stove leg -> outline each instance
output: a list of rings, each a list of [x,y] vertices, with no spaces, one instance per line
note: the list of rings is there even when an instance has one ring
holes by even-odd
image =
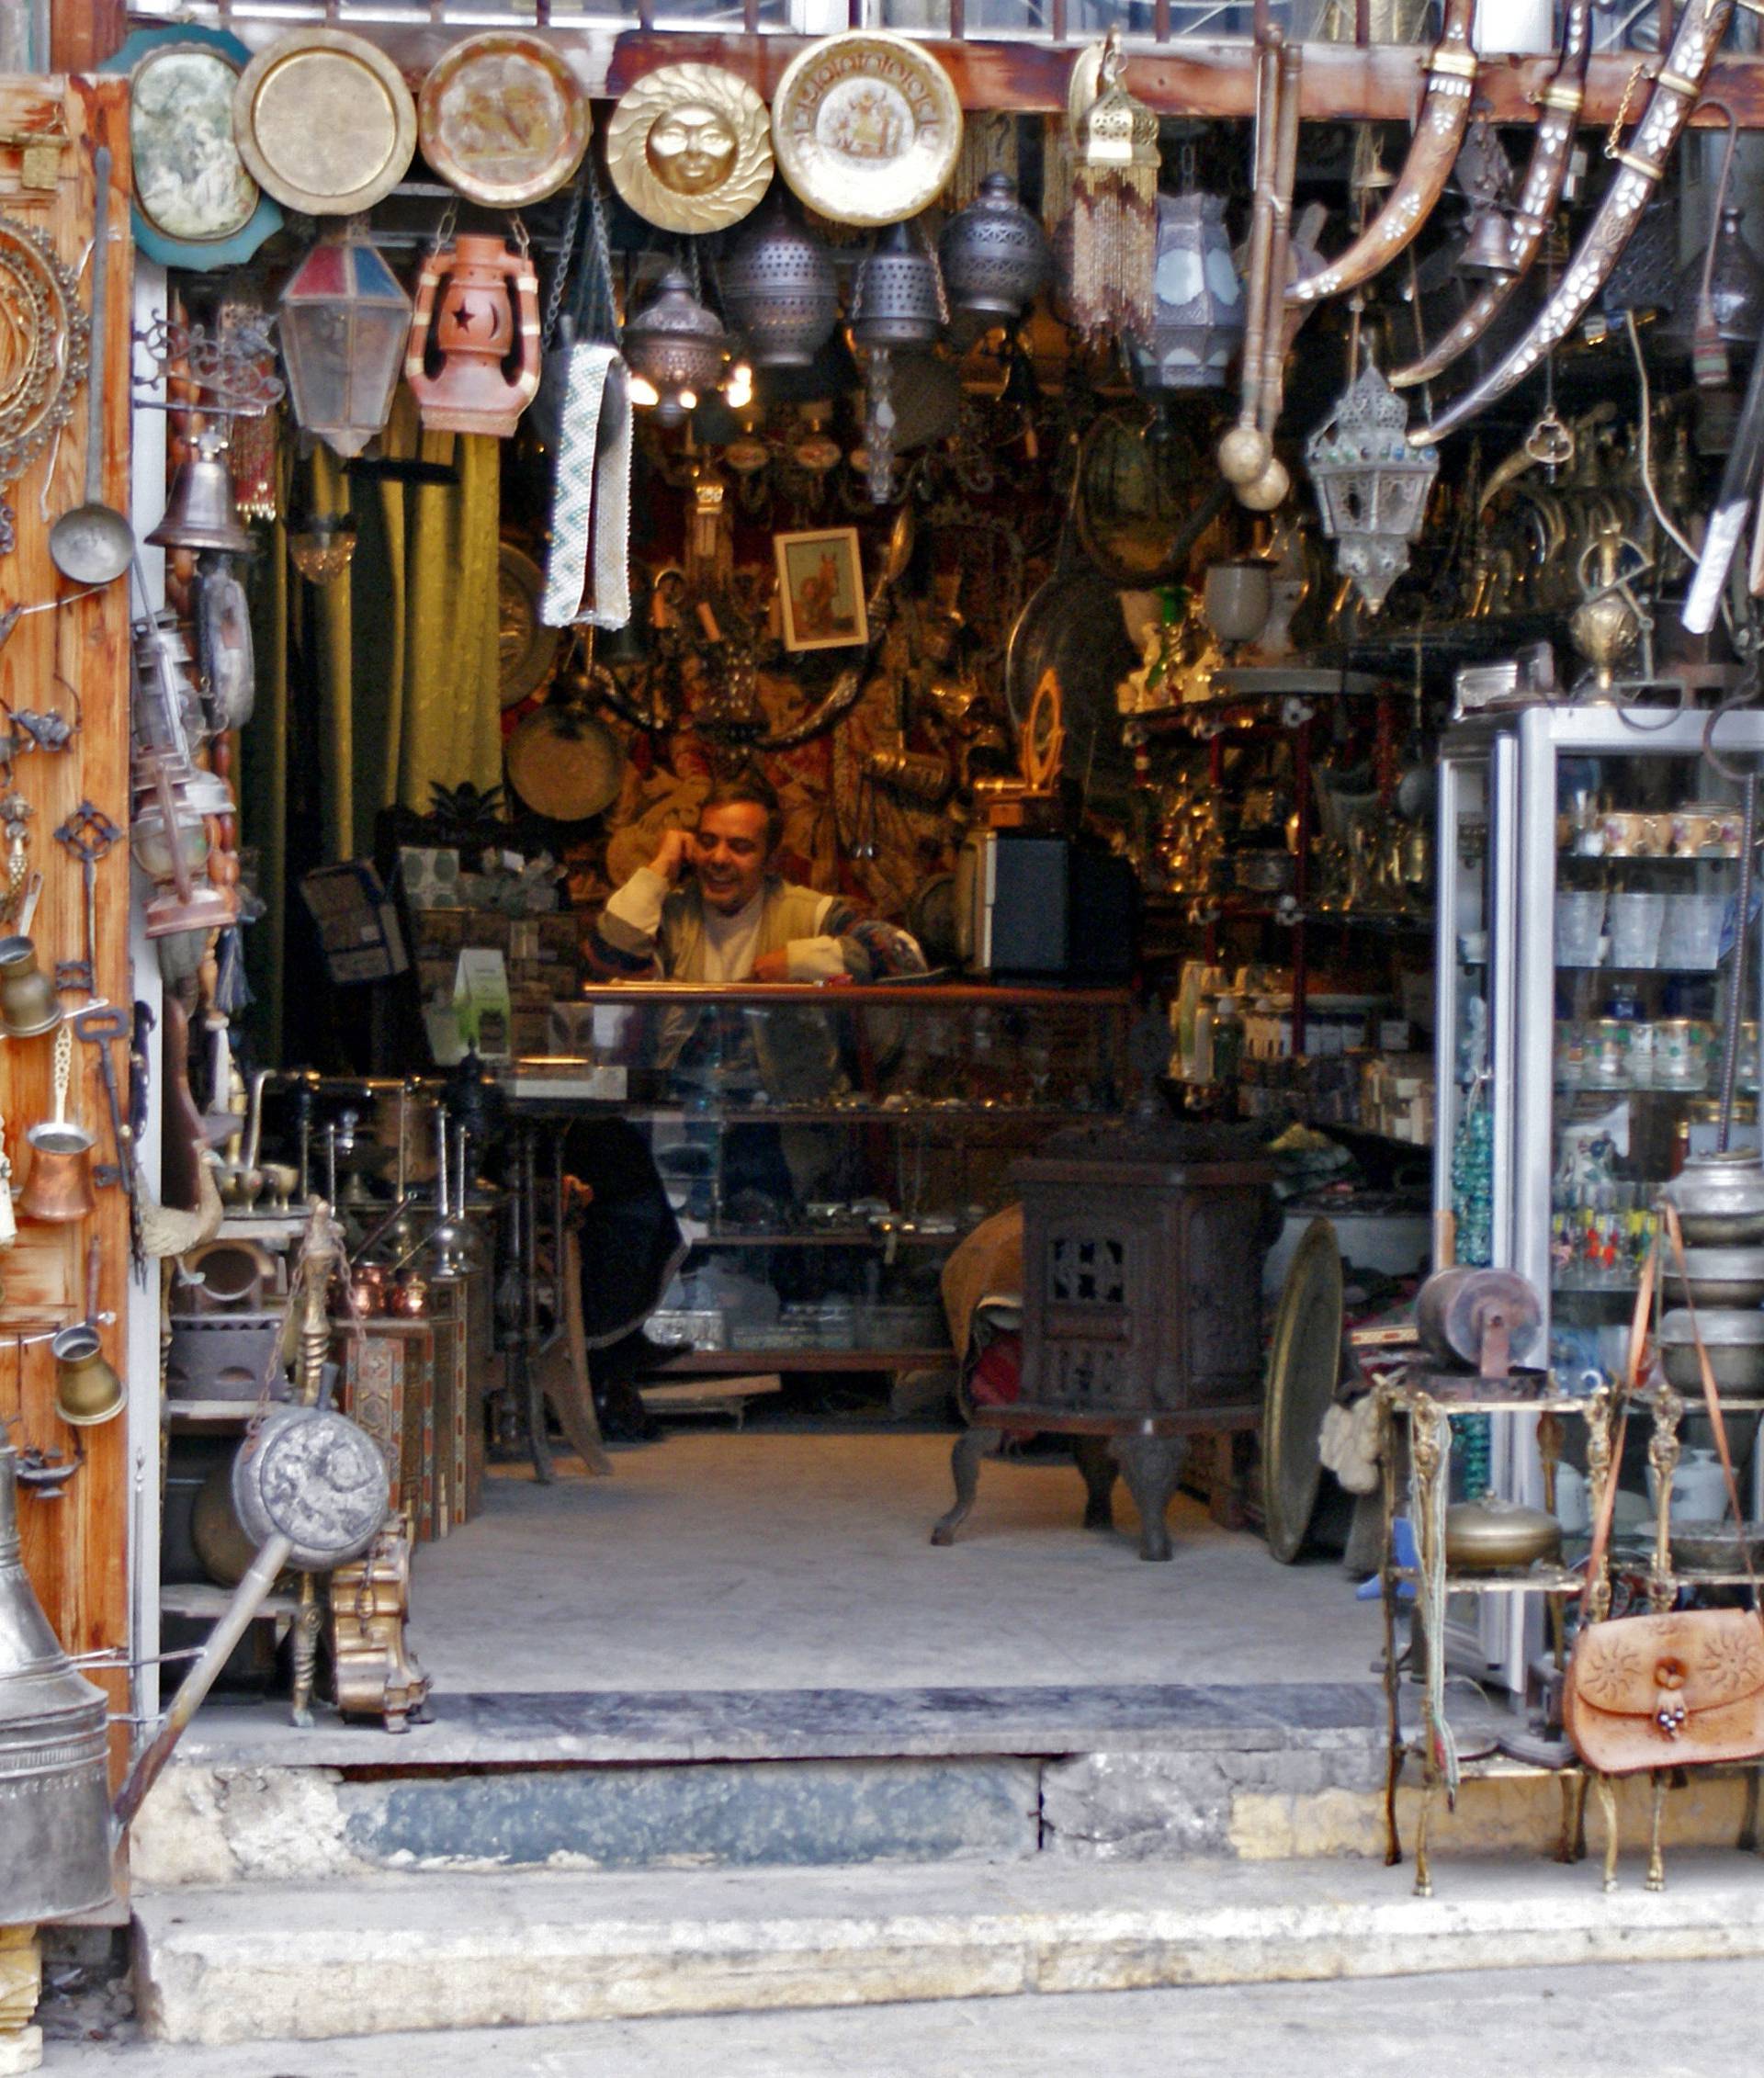
[[[1166,1516],[1176,1487],[1184,1452],[1184,1440],[1177,1437],[1128,1437],[1114,1438],[1110,1448],[1120,1465],[1140,1518],[1140,1558],[1149,1561],[1168,1561],[1172,1554]]]
[[[1073,1455],[1088,1492],[1081,1526],[1087,1530],[1111,1532],[1114,1530],[1113,1490],[1120,1470],[1111,1454],[1107,1438],[1080,1436],[1073,1440]]]

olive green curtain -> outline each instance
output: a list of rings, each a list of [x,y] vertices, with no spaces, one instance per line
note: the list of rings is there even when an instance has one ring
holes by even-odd
[[[287,875],[313,864],[372,854],[378,815],[393,805],[426,813],[435,785],[501,784],[498,579],[500,444],[492,437],[424,431],[411,393],[401,386],[379,452],[390,460],[418,459],[451,468],[457,482],[424,484],[348,476],[327,448],[291,468],[282,511],[351,514],[358,530],[351,566],[327,586],[310,588],[288,562],[286,523],[278,519],[255,586],[259,706],[243,745],[245,839],[262,853],[260,886],[270,909],[254,932],[251,964],[266,1045],[279,1041],[286,929]],[[310,831],[289,835],[289,816],[315,811],[319,830],[316,859]],[[293,770],[304,731],[314,769],[303,789]]]

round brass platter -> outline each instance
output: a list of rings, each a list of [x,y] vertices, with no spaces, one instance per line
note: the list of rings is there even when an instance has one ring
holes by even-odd
[[[560,703],[541,708],[520,723],[507,743],[506,761],[510,783],[523,802],[537,814],[562,822],[583,821],[600,814],[618,797],[623,776],[623,751],[612,731],[585,707]]]
[[[500,706],[505,709],[517,705],[534,692],[551,672],[560,641],[562,630],[544,625],[538,615],[544,590],[543,574],[533,559],[505,541],[499,545],[499,606]]]
[[[1342,1271],[1332,1224],[1321,1217],[1313,1220],[1299,1241],[1283,1282],[1268,1362],[1262,1435],[1262,1480],[1265,1529],[1271,1554],[1282,1564],[1293,1564],[1305,1549],[1321,1484],[1320,1434],[1324,1417],[1332,1402],[1340,1372],[1342,1313]]]
[[[861,29],[825,39],[797,55],[781,78],[773,105],[773,143],[785,179],[800,199],[832,220],[857,226],[879,226],[912,218],[935,200],[950,178],[961,144],[964,119],[953,81],[933,55],[903,36]]]
[[[684,62],[660,68],[639,80],[617,102],[605,130],[608,173],[622,199],[645,220],[670,232],[701,233],[727,228],[748,216],[766,192],[775,168],[769,118],[763,100],[744,79],[722,67]]]
[[[265,190],[289,207],[315,215],[354,214],[368,209],[390,193],[407,171],[416,144],[416,105],[396,66],[375,46],[345,31],[312,28],[291,33],[258,54],[241,75],[233,104],[236,141],[247,167]]]
[[[588,100],[571,67],[553,47],[530,35],[495,29],[469,39],[450,49],[424,79],[418,103],[419,137],[424,160],[432,170],[465,197],[484,206],[509,209],[527,205],[559,191],[575,173],[587,148],[593,124]]]

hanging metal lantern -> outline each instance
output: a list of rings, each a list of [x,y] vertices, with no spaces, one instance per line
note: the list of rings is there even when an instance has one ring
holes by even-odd
[[[992,320],[1017,320],[1046,285],[1051,270],[1051,255],[1039,221],[1019,200],[1015,183],[1006,173],[995,172],[982,179],[977,198],[951,219],[943,232],[939,248],[945,287],[954,308]]]
[[[1336,542],[1338,569],[1351,580],[1370,608],[1375,612],[1408,563],[1409,546],[1420,530],[1439,464],[1436,448],[1411,449],[1407,441],[1408,408],[1370,359],[1336,405],[1333,414],[1306,442],[1306,458],[1326,534]]]
[[[678,424],[719,384],[729,344],[721,322],[694,294],[686,274],[673,267],[663,277],[652,299],[626,325],[622,350],[633,375],[632,401],[654,404],[658,420],[664,424]]]
[[[309,253],[282,290],[277,324],[293,416],[303,431],[315,435],[345,460],[355,457],[385,428],[411,328],[412,304],[389,265],[353,220],[339,236],[325,239]]]
[[[933,343],[946,320],[947,311],[938,261],[904,222],[886,228],[857,269],[853,299],[852,333],[856,344],[872,348],[926,346]]]
[[[289,556],[300,576],[320,588],[331,584],[350,566],[357,541],[356,524],[350,515],[307,514],[300,525],[290,525],[287,536]]]
[[[1223,198],[1197,192],[1159,197],[1154,319],[1148,332],[1128,340],[1128,356],[1136,389],[1149,396],[1223,388],[1228,365],[1243,344],[1247,303],[1225,228]]]
[[[729,316],[746,341],[754,367],[807,367],[831,333],[839,316],[837,278],[831,257],[820,243],[789,216],[777,191],[721,266],[720,284]]]

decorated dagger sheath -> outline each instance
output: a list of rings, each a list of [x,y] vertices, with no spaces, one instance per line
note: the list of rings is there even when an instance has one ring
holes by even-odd
[[[1431,379],[1458,359],[1482,337],[1530,269],[1541,249],[1562,195],[1572,157],[1579,112],[1583,105],[1590,42],[1591,0],[1570,0],[1566,14],[1560,63],[1542,96],[1532,155],[1512,219],[1508,253],[1512,273],[1488,280],[1461,316],[1419,359],[1390,374],[1391,387],[1402,390]]]
[[[1408,443],[1419,447],[1437,442],[1532,374],[1576,326],[1610,276],[1666,170],[1670,154],[1699,97],[1733,11],[1734,0],[1689,0],[1664,66],[1657,74],[1645,110],[1628,144],[1615,153],[1618,168],[1580,244],[1529,331],[1487,376],[1430,424],[1409,431]]]
[[[1427,92],[1403,170],[1378,216],[1335,262],[1285,288],[1285,301],[1302,306],[1350,290],[1375,276],[1413,241],[1437,204],[1451,173],[1468,122],[1477,62],[1469,39],[1476,0],[1448,0],[1442,37],[1429,59]]]

